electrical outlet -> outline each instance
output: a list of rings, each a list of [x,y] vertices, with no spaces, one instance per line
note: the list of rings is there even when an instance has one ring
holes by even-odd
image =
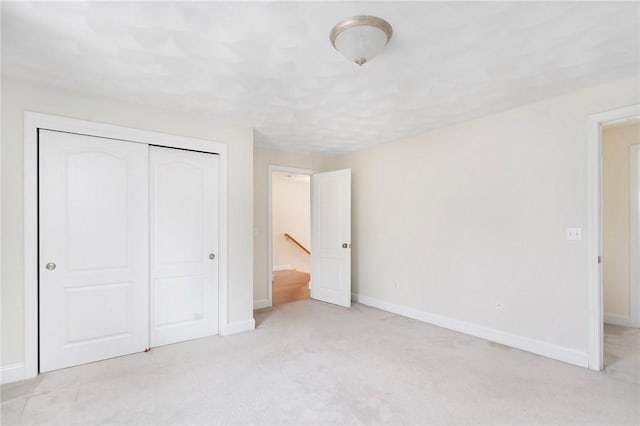
[[[498,311],[502,311],[503,309],[503,303],[499,301],[496,301],[496,310]]]

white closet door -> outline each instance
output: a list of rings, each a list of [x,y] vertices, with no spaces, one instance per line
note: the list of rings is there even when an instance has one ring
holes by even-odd
[[[40,285],[39,289],[40,371],[43,372],[145,350],[148,342],[148,145],[68,133],[39,130]]]
[[[151,347],[217,334],[218,330],[218,239],[219,159],[218,155],[151,146],[150,150],[151,198]]]

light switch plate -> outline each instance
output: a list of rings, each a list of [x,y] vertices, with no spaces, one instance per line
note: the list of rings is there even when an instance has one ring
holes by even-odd
[[[580,228],[567,228],[566,231],[566,239],[569,241],[581,241],[582,239],[582,229]]]

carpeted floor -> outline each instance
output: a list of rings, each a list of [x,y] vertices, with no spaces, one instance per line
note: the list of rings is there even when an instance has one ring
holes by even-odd
[[[618,379],[631,383],[640,384],[640,329],[620,326],[616,325],[604,324],[605,362],[605,373],[613,375]],[[637,403],[640,407],[640,398]],[[640,420],[636,423],[640,424]]]
[[[628,361],[616,360],[619,370],[598,373],[356,304],[348,309],[310,300],[288,304],[256,313],[257,327],[255,331],[227,337],[212,337],[153,349],[147,352],[44,374],[31,381],[2,386],[2,424],[320,424],[638,424],[640,420],[640,385],[628,374],[621,373],[639,352],[617,351]]]

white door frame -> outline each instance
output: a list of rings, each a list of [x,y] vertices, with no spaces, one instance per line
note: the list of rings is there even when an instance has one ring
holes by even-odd
[[[602,255],[602,149],[602,125],[630,120],[640,116],[640,105],[633,105],[627,107],[588,116],[587,131],[587,164],[588,172],[587,176],[588,198],[587,267],[588,285],[588,368],[595,370],[602,370],[604,361],[603,350],[603,300],[602,269],[598,258]]]
[[[224,335],[228,328],[228,192],[228,165],[227,144],[220,142],[166,134],[113,125],[26,111],[24,115],[24,335],[24,380],[38,376],[38,244],[38,129],[43,129],[81,134],[140,143],[193,150],[216,154],[220,155],[220,202],[219,222],[220,230],[219,251],[219,334]]]
[[[268,256],[267,263],[268,269],[267,273],[268,293],[268,305],[264,306],[257,306],[257,308],[273,307],[272,297],[273,264],[273,242],[272,209],[272,176],[273,172],[281,172],[306,175],[312,175],[319,172],[316,170],[299,168],[276,165],[268,165],[268,179],[267,202],[267,238]]]
[[[640,185],[640,166],[639,162],[640,148],[640,144],[635,144],[630,147],[630,199],[630,231],[631,235],[630,242],[630,282],[629,325],[633,327],[640,328],[640,266],[639,262],[640,254],[640,212],[639,207],[640,201],[639,197]]]

